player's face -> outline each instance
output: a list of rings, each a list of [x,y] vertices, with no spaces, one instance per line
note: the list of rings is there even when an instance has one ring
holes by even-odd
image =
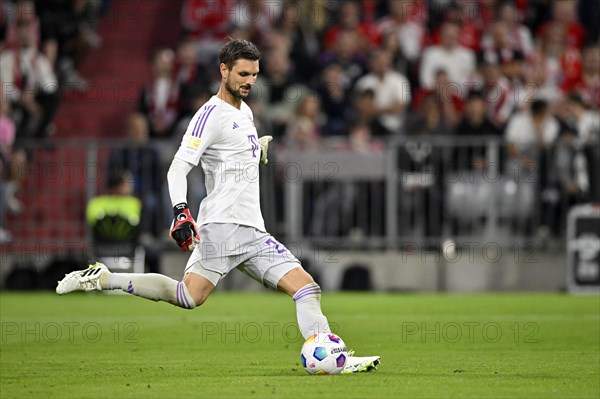
[[[259,70],[259,61],[255,61],[244,59],[240,59],[235,62],[231,70],[225,69],[224,75],[225,80],[224,85],[227,90],[233,97],[243,99],[248,96],[252,87],[256,81]]]

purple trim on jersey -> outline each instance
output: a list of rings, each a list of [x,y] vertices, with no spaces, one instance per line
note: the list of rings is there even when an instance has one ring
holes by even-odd
[[[201,116],[198,120],[195,126],[193,131],[192,136],[197,137],[201,137],[205,126],[209,116],[211,113],[216,107],[216,105],[212,105],[207,107]]]
[[[193,130],[192,131],[192,136],[196,136],[196,133],[198,128],[201,123],[202,119],[204,118],[206,114],[207,108],[205,108],[201,113],[197,119],[196,123]]]
[[[192,136],[197,137],[201,137],[205,125],[209,115],[216,107],[216,105],[211,105],[206,108],[202,113],[198,119],[196,123],[192,132]]]

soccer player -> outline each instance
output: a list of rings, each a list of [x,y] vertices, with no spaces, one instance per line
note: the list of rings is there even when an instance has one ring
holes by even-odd
[[[271,136],[258,137],[250,107],[242,100],[248,96],[259,72],[260,53],[253,43],[243,40],[229,40],[220,51],[221,84],[218,93],[208,100],[195,114],[189,125],[167,174],[168,183],[174,214],[170,235],[184,251],[193,251],[186,266],[183,280],[179,282],[160,274],[111,273],[105,265],[97,263],[84,270],[72,272],[59,282],[56,290],[59,295],[74,291],[119,290],[156,301],[164,301],[183,308],[192,309],[203,304],[219,282],[232,270],[237,268],[257,281],[286,293],[295,301],[299,328],[305,340],[314,333],[329,332],[328,320],[322,313],[320,304],[321,290],[295,257],[266,231],[259,203],[259,163],[267,164],[267,151]],[[205,173],[207,196],[201,203],[198,217],[200,224],[196,224],[186,203],[187,187],[186,175],[200,162]],[[349,356],[344,372],[370,371],[379,364],[379,356],[363,357]]]

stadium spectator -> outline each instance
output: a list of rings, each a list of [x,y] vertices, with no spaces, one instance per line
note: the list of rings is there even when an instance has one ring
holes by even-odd
[[[402,174],[401,185],[403,192],[400,202],[403,209],[402,216],[404,227],[410,227],[412,235],[416,233],[414,229],[418,229],[427,236],[438,236],[441,232],[440,218],[442,201],[441,192],[441,147],[431,142],[434,137],[447,136],[452,130],[440,111],[441,107],[439,99],[434,95],[429,95],[424,100],[420,111],[410,123],[406,130],[408,139],[404,145],[400,147],[399,160],[399,167]],[[418,220],[412,219],[409,215],[415,215]]]
[[[487,105],[487,112],[488,116],[493,123],[500,128],[504,128],[517,106],[516,101],[517,94],[513,91],[513,86],[506,76],[502,72],[498,59],[492,55],[489,59],[484,60],[480,68],[482,72],[483,80],[483,90]]]
[[[473,51],[459,45],[460,25],[449,21],[442,24],[440,44],[427,47],[422,54],[420,77],[421,85],[428,89],[432,89],[435,82],[435,72],[441,68],[445,68],[448,73],[450,81],[457,83],[463,87],[468,81],[475,69],[475,57]]]
[[[483,92],[476,90],[472,90],[469,94],[465,104],[464,113],[460,122],[454,130],[454,134],[459,137],[498,136],[501,134],[501,130],[494,124],[489,119],[486,112],[487,107]],[[480,170],[485,167],[485,147],[481,146],[475,146],[472,150],[463,151],[455,159],[454,165],[457,170],[462,170],[475,169]]]
[[[280,32],[283,36],[287,37],[290,43],[289,55],[292,62],[295,67],[296,74],[305,82],[309,82],[314,79],[316,72],[315,60],[319,50],[319,42],[314,27],[306,24],[302,24],[302,18],[301,9],[294,7],[284,7],[280,18],[276,25],[276,31]]]
[[[148,241],[140,234],[144,216],[144,204],[134,193],[134,179],[128,170],[113,169],[110,173],[107,180],[107,193],[93,198],[88,202],[86,209],[86,221],[91,228],[95,246],[99,248],[105,245],[115,246],[108,253],[113,257],[129,255],[133,255],[130,246],[144,246],[144,252],[145,268],[151,273],[160,273],[160,254],[159,247],[152,241]]]
[[[36,41],[30,26],[33,20],[23,20],[18,23],[16,33],[17,37],[15,48],[3,51],[0,55],[0,81],[4,90],[4,94],[13,104],[13,117],[17,125],[17,133],[20,138],[35,137],[43,137],[47,135],[47,128],[57,108],[59,101],[58,83],[51,64],[44,54],[40,53],[35,45]]]
[[[363,92],[368,89],[373,90],[374,94],[374,112],[381,129],[375,134],[390,135],[402,133],[405,117],[405,111],[411,99],[411,95],[409,82],[405,76],[391,69],[391,56],[387,51],[381,50],[375,50],[371,56],[370,63],[370,73],[359,79],[356,83],[356,90]]]
[[[568,44],[565,28],[562,24],[551,24],[548,28],[543,30],[544,35],[540,37],[540,44],[533,54],[532,61],[536,68],[541,68],[544,72],[548,85],[556,87],[563,90],[573,85],[581,79],[582,67],[581,53],[577,47]]]
[[[572,92],[567,95],[566,100],[567,109],[569,120],[574,126],[577,133],[578,133],[577,142],[581,145],[590,145],[600,143],[600,115],[597,109],[593,110],[587,109],[581,96],[576,92]]]
[[[286,128],[286,124],[292,116],[295,107],[303,96],[306,91],[306,86],[298,80],[294,72],[292,64],[287,53],[274,49],[270,49],[265,55],[265,60],[263,64],[263,70],[252,90],[253,94],[253,100],[257,102],[261,102],[265,104],[263,115],[270,125],[270,130],[275,138],[283,136]]]
[[[336,40],[332,48],[321,53],[318,57],[318,65],[322,68],[330,63],[335,62],[342,66],[344,73],[344,79],[354,86],[357,79],[364,75],[368,61],[366,54],[357,47],[358,39],[355,32],[342,31],[336,36]]]
[[[512,116],[506,128],[505,135],[508,146],[508,152],[507,173],[519,186],[521,190],[529,192],[529,197],[534,198],[534,193],[546,186],[547,171],[545,167],[549,148],[555,143],[559,133],[560,125],[551,112],[548,102],[542,99],[534,100],[529,110],[524,110]],[[533,200],[530,205],[530,211],[534,209]]]
[[[559,124],[550,111],[549,104],[544,100],[535,100],[531,105],[530,110],[524,110],[513,115],[510,119],[506,128],[505,134],[508,145],[509,157],[519,165],[519,168],[523,168],[528,171],[535,171],[539,166],[539,159],[542,152],[555,142],[559,132]]]
[[[375,101],[374,103],[375,94],[373,89],[368,88],[363,90],[356,90],[353,99],[353,113],[349,122],[351,126],[356,126],[363,125],[368,127],[371,133],[376,129],[378,129],[378,123],[375,119]]]
[[[478,2],[462,1],[464,2],[449,2],[443,13],[444,22],[436,29],[432,29],[431,40],[433,44],[439,44],[444,42],[445,28],[445,23],[451,23],[458,27],[457,40],[458,45],[476,52],[480,51],[481,39],[481,31],[483,28],[484,18],[479,14]]]
[[[552,2],[551,9],[552,15],[552,19],[540,27],[538,34],[539,37],[545,37],[551,29],[561,32],[567,46],[581,49],[584,45],[586,34],[584,27],[577,21],[577,16],[578,0],[560,0]]]
[[[481,46],[484,51],[498,47],[498,38],[496,35],[506,35],[506,40],[505,44],[513,50],[518,51],[525,55],[526,57],[530,55],[534,49],[534,45],[531,32],[527,26],[522,24],[518,10],[514,3],[510,1],[504,1],[500,6],[498,12],[498,21],[492,29],[483,33]],[[506,32],[494,32],[494,29],[504,30]]]
[[[34,40],[34,46],[38,48],[40,47],[40,40],[41,34],[40,21],[36,13],[35,1],[31,0],[20,0],[15,3],[14,15],[12,19],[8,21],[5,30],[5,46],[10,49],[12,48],[16,48],[18,44],[17,31],[17,26],[25,24],[27,25]]]
[[[341,32],[353,33],[356,39],[356,45],[359,52],[366,52],[370,47],[379,45],[379,36],[376,30],[370,23],[366,22],[361,19],[361,4],[355,0],[349,0],[340,3],[337,13],[338,17],[338,23],[328,28],[324,34],[324,48],[327,50],[333,48],[336,44],[338,37]]]
[[[442,136],[447,134],[452,130],[449,122],[444,117],[440,111],[442,107],[440,100],[436,95],[432,94],[424,98],[420,111],[408,124],[406,131],[409,136]]]
[[[319,148],[320,130],[320,101],[316,93],[307,93],[300,99],[288,125],[285,133],[289,149],[296,152],[306,152],[315,151]]]
[[[261,0],[238,0],[233,7],[229,16],[229,20],[230,24],[245,30],[248,34],[249,40],[255,41],[260,44],[264,44],[272,30],[275,23],[281,16],[283,2],[276,2]]]
[[[564,89],[569,91],[574,90],[580,94],[584,102],[589,106],[595,109],[600,109],[600,45],[586,47],[583,51],[582,58],[582,72],[579,80],[570,82],[563,87]]]
[[[590,192],[590,177],[588,173],[588,162],[585,152],[581,146],[576,127],[568,124],[563,124],[555,144],[552,148],[549,155],[547,186],[542,193],[542,201],[547,210],[543,214],[543,224],[547,226],[555,236],[562,236],[566,230],[566,218],[570,207],[576,204],[588,201]]]
[[[132,192],[143,202],[143,213],[140,227],[141,233],[150,237],[156,237],[164,227],[162,214],[160,204],[161,183],[162,179],[160,157],[158,152],[149,141],[149,131],[147,119],[143,114],[133,113],[126,120],[125,133],[127,140],[126,144],[111,151],[109,162],[109,176],[116,175],[122,171],[126,171],[131,174]]]
[[[394,0],[389,3],[390,10],[390,14],[383,17],[377,23],[377,29],[381,37],[391,34],[397,41],[400,54],[403,59],[410,63],[416,62],[421,53],[426,36],[426,32],[422,22],[414,19],[410,18],[416,7],[415,1]]]
[[[180,115],[181,109],[181,87],[174,75],[175,59],[175,54],[171,49],[165,48],[157,50],[154,55],[152,65],[152,70],[153,74],[152,81],[145,85],[141,91],[139,103],[139,111],[146,115],[150,124],[150,128],[151,136],[157,138],[169,138]]]
[[[339,136],[347,134],[349,129],[348,123],[351,117],[352,109],[351,87],[344,79],[343,71],[340,65],[333,63],[325,67],[321,75],[321,81],[317,88],[317,92],[321,100],[321,106],[326,120],[323,131],[323,136]]]
[[[209,74],[205,70],[197,61],[197,49],[195,41],[190,38],[184,38],[178,45],[176,54],[176,58],[174,72],[176,79],[181,88],[181,113],[195,112],[198,109],[190,109],[191,102],[198,92],[203,91],[208,91],[211,83]]]
[[[211,48],[215,46],[217,42],[225,38],[227,34],[227,30],[230,25],[230,20],[231,10],[235,3],[229,0],[206,1],[204,0],[185,0],[182,7],[181,17],[182,27],[186,33],[190,34],[201,42],[207,43],[212,42]]]
[[[22,203],[15,197],[21,186],[26,164],[26,157],[23,151],[15,148],[14,144],[16,136],[16,127],[13,120],[10,117],[10,103],[5,97],[0,89],[0,178],[1,182],[0,195],[0,243],[10,242],[12,239],[12,235],[9,230],[3,228],[5,215],[8,213],[19,213],[22,209]]]
[[[95,32],[93,27],[102,9],[93,3],[82,0],[47,0],[36,4],[39,12],[41,23],[42,43],[44,50],[52,65],[56,65],[57,73],[62,84],[71,89],[85,91],[89,86],[87,80],[81,76],[78,70],[92,48],[100,45],[100,39]]]
[[[445,120],[448,122],[449,126],[454,126],[458,121],[462,112],[464,103],[463,96],[464,98],[463,90],[467,89],[449,81],[448,74],[445,69],[441,68],[435,72],[435,83],[433,89],[426,89],[421,87],[416,90],[412,103],[412,108],[416,111],[420,111],[423,103],[426,98],[433,95],[437,99],[437,103],[439,107],[439,111]]]

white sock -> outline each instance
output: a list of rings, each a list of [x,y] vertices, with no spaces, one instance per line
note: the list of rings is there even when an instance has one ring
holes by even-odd
[[[153,273],[144,274],[132,273],[109,273],[108,279],[100,282],[102,287],[109,290],[120,289],[128,293],[155,301],[164,301],[183,308],[192,309],[196,307],[195,301],[190,294],[186,286],[183,282],[179,282],[164,275]]]
[[[320,304],[321,292],[319,285],[313,282],[301,288],[294,294],[293,299],[296,303],[297,317],[299,328],[305,340],[315,333],[330,332],[329,325],[327,319],[322,313]]]

